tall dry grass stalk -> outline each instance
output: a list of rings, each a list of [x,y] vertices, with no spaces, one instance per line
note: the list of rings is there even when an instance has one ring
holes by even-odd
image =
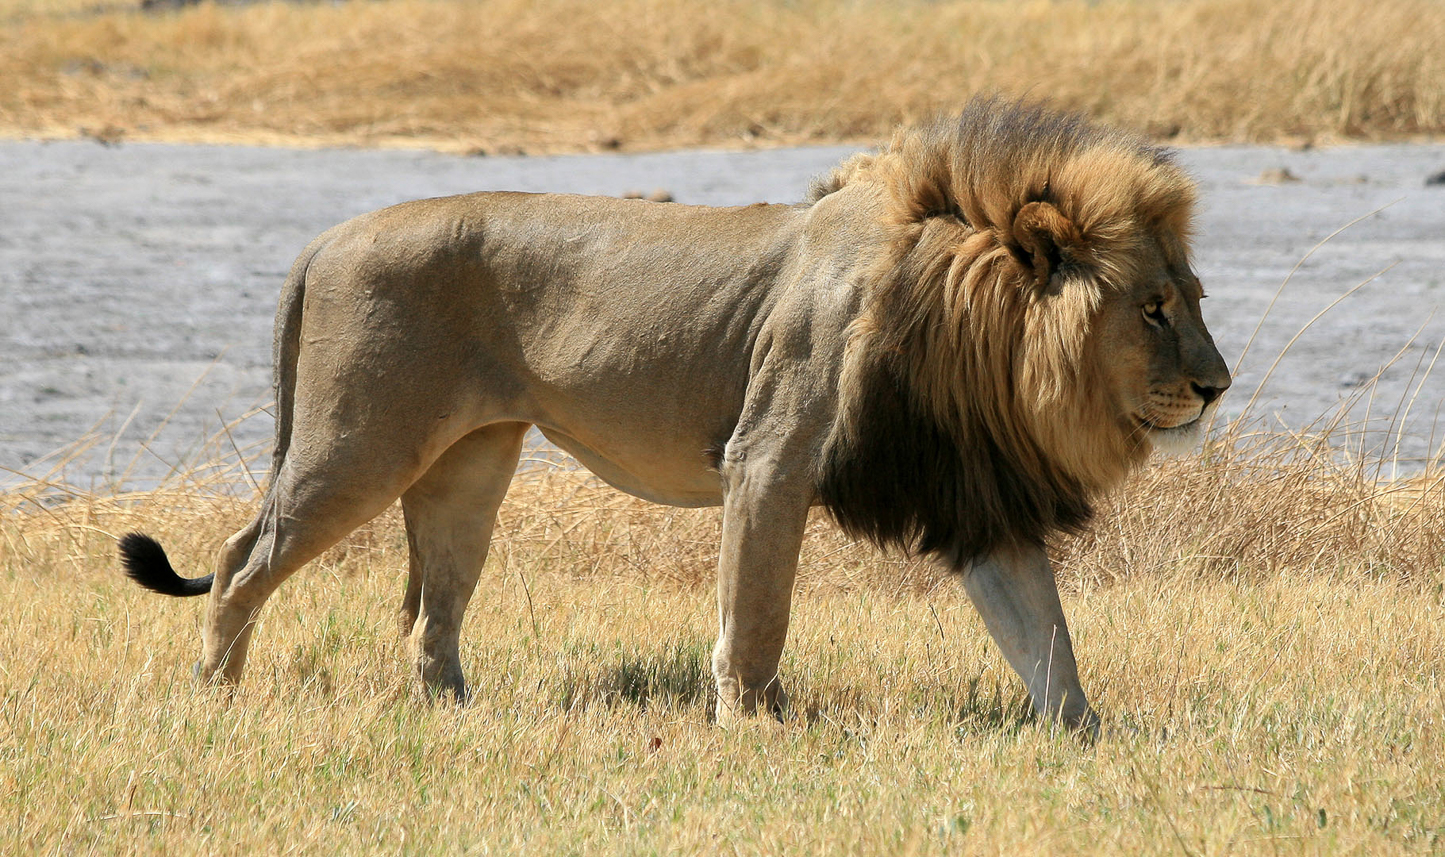
[[[3,0],[10,10],[0,40],[0,131],[12,135],[74,136],[79,128],[103,138],[425,146],[464,151],[628,149],[880,139],[899,122],[915,122],[955,108],[976,92],[1028,93],[1158,137],[1178,140],[1387,139],[1440,134],[1445,128],[1445,17],[1433,0],[1271,3],[1264,0],[1144,0],[1140,2],[805,2],[642,0],[600,3],[577,0],[388,0],[373,3],[204,6],[152,17],[115,4],[91,14],[67,14],[92,0]]]
[[[1437,464],[1403,479],[1380,482],[1376,465],[1341,454],[1341,434],[1302,436],[1280,433],[1243,434],[1233,429],[1211,442],[1200,457],[1157,460],[1104,502],[1095,525],[1082,536],[1061,538],[1052,546],[1062,582],[1075,588],[1157,577],[1256,584],[1300,575],[1338,580],[1386,580],[1409,588],[1438,586],[1445,581],[1445,473]],[[520,470],[499,518],[491,562],[587,580],[606,578],[688,590],[708,588],[714,578],[721,512],[662,507],[614,491],[583,471],[549,462]],[[95,495],[58,482],[39,481],[0,493],[1,549],[24,565],[46,565],[64,556],[112,555],[114,538],[134,528],[161,533],[195,574],[207,569],[218,544],[248,521],[257,505],[252,470],[231,460],[177,472],[158,489]],[[886,555],[843,536],[820,511],[811,519],[800,568],[800,586],[844,591],[927,592],[950,577],[929,562]],[[406,555],[398,509],[394,508],[332,549],[330,562],[339,562],[359,551],[388,567],[402,569]]]

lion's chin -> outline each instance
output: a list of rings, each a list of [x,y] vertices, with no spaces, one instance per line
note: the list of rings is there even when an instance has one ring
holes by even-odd
[[[1191,422],[1167,428],[1149,426],[1147,435],[1153,450],[1161,455],[1174,457],[1188,455],[1194,452],[1200,444],[1204,420],[1202,415]]]

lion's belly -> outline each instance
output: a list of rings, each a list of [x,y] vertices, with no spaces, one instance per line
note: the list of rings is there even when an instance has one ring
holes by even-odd
[[[633,446],[632,455],[616,450],[602,450],[603,444],[595,440],[589,444],[553,428],[537,426],[549,441],[570,454],[597,476],[617,489],[649,501],[673,506],[692,507],[719,505],[722,501],[719,477],[708,465],[703,444],[696,444],[696,448],[670,450],[648,445],[648,455],[639,454],[642,445]]]

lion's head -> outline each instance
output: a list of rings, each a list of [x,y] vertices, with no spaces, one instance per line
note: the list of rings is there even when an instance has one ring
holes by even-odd
[[[1153,447],[1179,448],[1195,441],[1202,419],[1230,378],[1200,315],[1201,286],[1189,266],[1188,241],[1195,186],[1166,151],[1124,133],[1037,106],[989,100],[974,101],[957,119],[899,133],[885,150],[848,161],[815,187],[813,200],[862,182],[887,194],[888,250],[872,269],[862,314],[851,329],[841,383],[842,409],[825,454],[819,485],[823,501],[846,530],[877,542],[940,555],[958,565],[1008,544],[1040,543],[1049,531],[1078,529],[1091,515],[1091,501],[1146,458]]]

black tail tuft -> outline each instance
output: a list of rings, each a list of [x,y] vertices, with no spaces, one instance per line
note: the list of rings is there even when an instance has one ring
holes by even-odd
[[[182,578],[173,569],[161,545],[154,539],[146,535],[132,532],[119,539],[119,550],[124,573],[131,579],[145,588],[161,594],[179,597],[201,595],[210,592],[213,575],[195,579]]]

